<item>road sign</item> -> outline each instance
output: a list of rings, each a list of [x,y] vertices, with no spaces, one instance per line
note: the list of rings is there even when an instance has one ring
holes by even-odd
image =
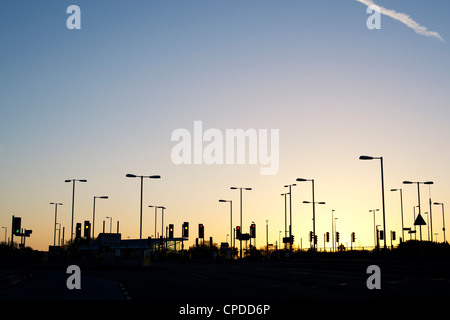
[[[238,238],[238,240],[247,241],[251,238],[249,233],[242,234],[242,232]]]
[[[426,225],[425,221],[424,220],[420,214],[419,213],[414,223],[414,225]]]
[[[101,245],[106,246],[113,247],[117,247],[120,245],[121,235],[120,233],[116,234],[112,233],[100,233],[98,236],[97,240],[99,241]]]

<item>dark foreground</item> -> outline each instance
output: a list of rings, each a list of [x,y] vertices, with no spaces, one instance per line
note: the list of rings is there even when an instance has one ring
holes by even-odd
[[[333,300],[339,301],[390,300],[450,300],[450,262],[411,260],[407,261],[357,260],[350,261],[326,259],[299,259],[279,261],[248,261],[174,260],[164,260],[152,261],[150,266],[144,267],[135,261],[121,261],[97,262],[81,261],[71,263],[80,266],[80,289],[69,289],[66,283],[71,274],[66,272],[68,264],[55,264],[45,267],[23,266],[16,270],[1,270],[0,300],[113,300],[150,301],[154,303],[170,302],[181,305],[189,303],[218,303],[222,304],[254,302],[262,304],[289,302],[289,305],[314,301]],[[379,288],[369,288],[368,281],[374,283],[372,271],[368,273],[368,268],[371,264],[379,267]],[[8,275],[9,281],[5,280]]]

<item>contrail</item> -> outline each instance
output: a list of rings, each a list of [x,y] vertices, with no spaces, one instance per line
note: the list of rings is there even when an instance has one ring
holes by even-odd
[[[401,22],[407,26],[412,29],[418,34],[439,39],[440,41],[445,42],[443,38],[438,33],[434,31],[430,31],[425,27],[421,25],[414,20],[408,15],[404,13],[397,12],[394,10],[385,8],[377,5],[380,9],[380,13],[390,17]],[[372,0],[355,0],[367,6],[376,5]]]

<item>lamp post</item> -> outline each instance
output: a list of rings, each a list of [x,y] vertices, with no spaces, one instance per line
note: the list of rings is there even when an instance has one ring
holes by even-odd
[[[383,161],[383,157],[362,156],[361,156],[358,158],[361,160],[371,160],[378,159],[380,160],[381,168],[381,175],[382,195],[382,203],[383,221],[383,227],[384,233],[386,233],[385,214],[385,205],[384,186],[384,176]],[[388,237],[384,236],[384,242],[385,258],[387,258],[387,249],[386,238]]]
[[[163,234],[164,226],[164,221],[163,223],[164,219],[164,210],[167,208],[163,206],[161,206],[157,207],[162,209],[162,224],[161,231],[162,229],[161,234],[164,238],[164,232]]]
[[[112,217],[106,217],[106,219],[110,219],[110,233],[112,233]]]
[[[289,184],[284,186],[289,188],[289,193],[288,191],[289,196],[289,200],[290,204],[289,203],[290,210],[289,208],[290,214],[290,218],[289,233],[289,237],[293,236],[292,235],[292,228],[293,230],[292,221],[292,192],[291,187],[296,185],[294,182],[293,184]]]
[[[2,226],[2,228],[6,229],[5,230],[5,245],[7,245],[7,227]]]
[[[375,212],[380,210],[378,209],[372,209],[374,210],[369,210],[369,212],[373,212],[374,226],[374,246],[377,246],[377,232],[375,222]]]
[[[94,196],[93,201],[93,216],[92,233],[92,239],[94,239],[95,234],[94,230],[95,226],[95,215],[96,203],[96,199],[108,199],[108,196]]]
[[[285,226],[284,237],[288,236],[287,235],[287,231],[288,233],[287,228],[287,200],[286,195],[289,193],[282,193],[281,196],[284,196],[285,208]],[[284,246],[286,250],[286,243],[285,243]]]
[[[229,202],[230,204],[230,246],[232,247],[234,246],[233,242],[234,236],[233,238],[232,225],[232,200],[226,200],[220,199],[219,202]]]
[[[443,225],[443,229],[442,227],[444,238],[444,243],[446,242],[445,233],[445,226],[444,211],[444,203],[434,202],[434,205],[441,205],[442,209]]]
[[[334,243],[334,214],[335,210],[333,208],[332,211],[332,228],[331,232],[332,240],[332,249],[333,253],[335,251],[334,248],[335,248]]]
[[[144,176],[140,176],[132,174],[126,174],[126,177],[132,178],[136,178],[139,177],[141,181],[141,188],[140,207],[140,239],[142,239],[142,210],[143,192],[143,179],[145,178],[154,179],[158,179],[161,177],[158,175]]]
[[[430,233],[429,220],[429,216],[428,212],[424,212],[424,213],[427,217],[427,240],[430,241]]]
[[[156,206],[150,205],[147,207],[154,207],[155,209],[155,226],[154,237],[157,238],[157,231],[156,233],[157,225],[157,208],[163,208],[160,206]]]
[[[252,190],[252,188],[246,187],[230,187],[230,189],[235,190],[239,189],[240,191],[240,225],[241,233],[243,229],[242,228],[242,190]],[[240,242],[240,257],[242,260],[242,240],[240,239],[239,238]]]
[[[315,254],[316,246],[315,235],[316,237],[315,230],[315,210],[313,209],[313,253]],[[305,201],[303,201],[303,203],[308,204],[313,204],[313,208],[316,206],[314,205],[316,204],[326,204],[325,202]]]
[[[403,181],[403,184],[411,184],[415,183],[417,184],[418,198],[418,216],[421,216],[420,196],[420,184],[431,185],[433,184],[433,181],[427,181],[423,182],[419,181],[411,182],[413,181]],[[430,231],[432,235],[432,216],[430,211]]]
[[[66,183],[71,182],[73,182],[73,186],[72,201],[72,209],[71,226],[71,245],[73,242],[73,229],[74,211],[74,206],[75,188],[75,182],[87,182],[87,180],[85,179],[69,179],[65,180]]]
[[[54,242],[53,246],[57,245],[56,244],[56,232],[57,216],[57,209],[58,205],[63,205],[63,203],[54,203],[52,202],[49,204],[54,205],[55,205],[55,215],[54,232]],[[6,238],[5,240],[5,245],[6,243]]]
[[[316,201],[315,203],[314,186],[314,179],[311,179],[297,178],[296,181],[304,182],[307,181],[311,181],[312,183],[312,202],[309,202],[303,201],[303,203],[311,203],[313,204],[312,208],[313,206],[313,251],[314,253],[313,258],[315,255],[315,207]],[[325,202],[316,202],[320,204],[325,204]]]
[[[403,213],[403,205],[402,194],[402,190],[401,188],[399,189],[391,189],[391,191],[396,192],[394,191],[398,191],[400,192],[400,196],[401,212],[402,229],[402,239],[404,242],[404,232],[403,228],[404,230]]]

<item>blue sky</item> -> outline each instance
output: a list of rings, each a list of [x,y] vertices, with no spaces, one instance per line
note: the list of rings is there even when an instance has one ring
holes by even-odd
[[[255,190],[248,196],[246,224],[255,219],[262,226],[269,218],[273,242],[284,225],[284,205],[280,195],[284,185],[301,176],[318,177],[318,193],[331,204],[323,211],[330,212],[333,206],[340,209],[343,229],[359,213],[380,205],[378,165],[357,162],[360,154],[384,155],[387,159],[387,190],[405,179],[434,179],[433,193],[444,202],[450,191],[448,164],[450,58],[449,51],[450,28],[447,15],[450,5],[443,1],[375,1],[378,5],[408,14],[417,22],[442,36],[445,42],[418,34],[398,21],[382,15],[380,31],[366,29],[366,6],[356,1],[296,1],[44,1],[5,1],[0,4],[0,37],[2,44],[0,67],[0,162],[2,167],[0,187],[0,225],[9,225],[11,214],[21,215],[36,231],[29,243],[43,249],[53,238],[53,209],[47,202],[62,201],[61,220],[67,229],[72,190],[63,180],[73,178],[87,178],[89,183],[77,189],[77,219],[90,219],[93,194],[110,193],[110,199],[101,204],[110,215],[121,221],[124,235],[138,236],[138,183],[123,178],[126,173],[163,175],[161,181],[146,183],[147,203],[159,202],[168,206],[166,223],[201,222],[215,231],[222,242],[229,227],[222,228],[228,211],[215,200],[221,198],[239,199],[229,188],[232,184],[251,185]],[[192,129],[194,120],[202,120],[204,126],[221,130],[229,128],[276,128],[280,130],[280,170],[276,176],[262,177],[255,166],[174,166],[170,159],[171,133],[178,128]],[[297,234],[305,238],[309,229],[309,209],[299,203],[309,197],[309,185],[297,189]],[[81,30],[68,30],[66,8],[75,3],[81,8]],[[411,208],[417,200],[413,191],[405,185],[405,198]],[[360,229],[362,243],[371,244],[371,230]],[[397,195],[390,195],[389,209],[397,213]],[[391,214],[392,226],[398,227],[398,215]],[[371,217],[358,219],[359,225],[372,222]],[[148,218],[146,233],[153,231],[152,219]],[[357,225],[345,231],[358,231]],[[439,222],[436,207],[434,221]]]

